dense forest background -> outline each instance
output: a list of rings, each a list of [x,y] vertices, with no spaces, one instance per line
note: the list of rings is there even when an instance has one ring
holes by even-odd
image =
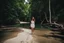
[[[39,24],[43,21],[44,22],[49,22],[50,20],[49,21],[50,17],[50,13],[51,15],[51,22],[55,21],[58,22],[64,22],[63,17],[64,19],[64,0],[0,0],[0,25],[7,25],[16,24],[20,22],[18,21],[26,21],[30,22],[32,16],[34,16],[37,24]]]

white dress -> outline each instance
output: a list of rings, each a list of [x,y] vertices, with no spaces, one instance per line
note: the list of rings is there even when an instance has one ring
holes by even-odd
[[[31,28],[35,28],[35,22],[33,21],[31,21],[31,25],[30,26]]]

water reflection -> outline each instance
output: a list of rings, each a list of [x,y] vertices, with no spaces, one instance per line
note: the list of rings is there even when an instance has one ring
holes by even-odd
[[[2,43],[6,40],[17,36],[18,33],[20,32],[19,29],[16,29],[12,31],[6,30],[0,31],[0,43]]]
[[[31,32],[31,30],[30,29],[26,29],[22,28],[23,29],[20,29],[25,31],[21,32],[15,37],[4,41],[4,43],[23,43],[21,42],[26,43],[28,42],[29,43],[31,43],[31,42],[33,38]]]

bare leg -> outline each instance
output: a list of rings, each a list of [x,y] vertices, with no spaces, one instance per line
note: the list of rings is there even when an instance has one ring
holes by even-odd
[[[34,28],[32,28],[32,32],[34,32]]]
[[[34,29],[34,28],[31,28],[32,33],[33,35]]]

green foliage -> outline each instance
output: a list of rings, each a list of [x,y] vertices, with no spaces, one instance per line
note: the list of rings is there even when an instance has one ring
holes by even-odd
[[[44,20],[45,16],[46,13],[47,19],[49,19],[49,0],[29,0],[27,2],[24,0],[0,0],[0,24],[16,24],[18,20],[19,21],[30,21],[32,15],[33,16],[34,16],[36,20],[36,22],[40,23],[40,22]],[[64,15],[64,5],[63,0],[59,1],[61,0],[50,0],[51,1],[50,5],[51,3],[51,10],[52,16],[52,20],[56,20],[57,21],[64,17],[64,16],[61,15]]]
[[[62,22],[61,20],[64,16],[62,16],[64,13],[63,14],[64,10],[63,4],[64,6],[63,0],[59,1],[61,0],[52,0],[51,3],[52,15],[52,20],[58,21],[59,20]],[[60,17],[61,17],[61,18],[60,19]]]
[[[47,16],[49,11],[48,8],[49,4],[48,6],[48,0],[32,0],[31,7],[31,12],[32,16],[35,16],[36,20],[36,22],[37,20],[39,24],[44,18],[44,15],[46,12]],[[45,13],[44,14],[44,12],[45,12]]]
[[[31,1],[31,15],[34,16],[36,18],[36,22],[40,23],[42,21],[45,19],[45,13],[48,20],[49,20],[49,0],[33,0]],[[64,12],[64,6],[63,5],[64,5],[64,3],[63,0],[60,1],[60,0],[50,0],[51,3],[50,3],[51,6],[50,7],[51,8],[51,14],[53,14],[51,16],[52,21],[58,21],[58,20],[61,20],[59,19],[59,16],[60,18],[62,17],[64,17],[64,16],[61,16],[61,15],[63,15],[64,13],[63,12]],[[60,17],[61,16],[61,17]]]
[[[2,0],[0,0],[1,3],[0,4],[1,5],[1,8],[0,8],[0,24],[16,24],[16,22],[19,20],[20,21],[21,20],[21,21],[27,21],[27,19],[29,19],[30,16],[30,12],[29,11],[30,11],[30,4],[26,2],[26,4],[24,4],[25,3],[25,0],[6,0],[6,1],[5,0],[2,1]],[[28,18],[26,19],[26,18]],[[17,19],[19,19],[17,20]],[[29,20],[28,21],[29,21]]]

